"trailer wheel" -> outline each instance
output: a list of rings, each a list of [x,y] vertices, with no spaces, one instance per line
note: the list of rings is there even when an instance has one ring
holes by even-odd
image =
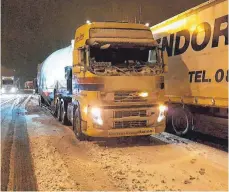
[[[43,106],[41,105],[44,104],[44,100],[42,96],[39,96],[39,101],[38,99],[39,105],[39,106]]]
[[[78,109],[76,109],[74,113],[73,120],[73,130],[77,138],[81,141],[85,140],[86,138],[86,136],[82,133],[81,124],[81,117],[80,113]]]
[[[64,125],[68,125],[69,123],[66,112],[65,111],[64,102],[62,102],[61,107],[61,123]]]
[[[182,136],[186,135],[187,133],[191,131],[192,125],[192,116],[191,111],[190,113],[188,109],[182,107],[178,107],[174,109],[171,115],[171,122],[173,129],[177,135]]]
[[[58,102],[57,107],[58,107],[57,110],[57,117],[58,121],[61,121],[61,104],[62,103]]]

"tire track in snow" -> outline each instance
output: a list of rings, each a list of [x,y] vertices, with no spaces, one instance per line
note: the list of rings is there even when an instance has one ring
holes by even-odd
[[[25,97],[20,100],[18,104],[13,108],[12,113],[12,119],[9,125],[8,133],[6,138],[7,144],[2,154],[2,179],[1,190],[28,191],[36,191],[37,189],[36,179],[34,175],[33,165],[31,155],[30,153],[29,138],[27,130],[27,125],[25,117],[25,105],[31,97]]]

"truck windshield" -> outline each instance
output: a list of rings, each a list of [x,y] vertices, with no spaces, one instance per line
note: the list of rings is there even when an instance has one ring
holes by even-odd
[[[109,44],[104,50],[98,47],[90,47],[89,69],[91,72],[103,75],[132,75],[146,74],[153,75],[157,72],[155,70],[162,63],[161,56],[157,47],[153,47],[149,48],[150,47],[126,48],[109,48]]]
[[[121,66],[125,67],[129,64],[134,63],[140,63],[141,65],[148,64],[152,64],[157,63],[157,58],[156,49],[150,48],[152,49],[146,48],[111,48],[105,49],[95,48],[91,48],[90,53],[90,57],[96,62],[109,62],[113,65],[117,66]]]
[[[4,79],[6,80],[2,80],[2,84],[5,85],[13,85],[13,80],[7,79],[8,80]]]

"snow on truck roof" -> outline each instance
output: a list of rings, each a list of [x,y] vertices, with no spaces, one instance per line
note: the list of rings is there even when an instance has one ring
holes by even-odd
[[[127,43],[134,43],[139,44],[141,39],[143,40],[143,44],[145,43],[144,40],[149,40],[153,41],[153,37],[149,27],[146,26],[142,24],[132,23],[128,23],[108,22],[91,22],[93,23],[88,23],[83,25],[76,30],[75,37],[75,46],[76,48],[83,47],[87,44],[90,45],[94,45],[89,43],[92,41],[87,41],[92,38],[102,41],[103,40],[109,42],[113,38],[119,39],[118,41],[122,43],[126,43],[123,41],[127,40],[126,44]],[[115,43],[117,42],[116,40]]]
[[[183,18],[184,19],[188,15],[195,14],[195,13],[207,8],[207,7],[211,6],[215,4],[217,4],[224,1],[228,1],[226,0],[210,0],[208,1],[203,3],[179,14],[166,20],[151,27],[150,28],[151,31],[154,32],[158,30],[158,29],[167,25],[169,24],[167,23],[172,23],[175,21],[179,22],[177,23],[178,25],[180,21],[181,23]]]
[[[113,22],[93,22],[89,24],[85,24],[78,28],[76,31],[82,27],[82,28],[86,27],[90,29],[91,28],[110,28],[115,29],[113,28],[126,29],[135,29],[150,30],[149,27],[146,26],[142,24],[133,23],[129,23]]]

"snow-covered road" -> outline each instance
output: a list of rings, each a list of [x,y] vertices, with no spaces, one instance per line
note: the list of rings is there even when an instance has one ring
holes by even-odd
[[[14,109],[9,122],[5,122],[4,126],[8,126],[8,137],[1,138],[7,143],[2,149],[2,190],[44,190],[48,191],[59,190],[145,190],[196,190],[200,191],[207,190],[220,190],[227,191],[228,187],[228,153],[223,151],[166,133],[154,136],[149,140],[140,139],[140,138],[113,139],[85,141],[81,142],[77,140],[70,126],[63,126],[47,111],[39,107],[37,99],[33,96],[28,100],[28,95],[18,103]]]

